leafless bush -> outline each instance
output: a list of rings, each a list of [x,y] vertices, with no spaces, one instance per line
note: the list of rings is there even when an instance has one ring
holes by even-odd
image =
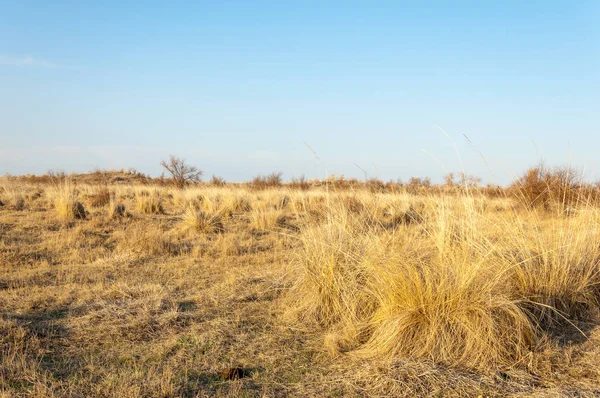
[[[188,165],[184,159],[171,155],[170,156],[168,161],[161,161],[161,166],[170,174],[174,184],[179,188],[183,188],[190,183],[196,183],[200,181],[203,172],[194,166]]]
[[[255,177],[249,185],[254,189],[259,189],[278,188],[282,186],[282,177],[283,173],[279,172],[274,172],[268,175],[259,175]]]

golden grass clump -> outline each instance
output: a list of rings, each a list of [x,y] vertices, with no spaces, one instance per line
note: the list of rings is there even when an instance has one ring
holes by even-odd
[[[514,286],[519,295],[525,299],[536,320],[545,323],[567,323],[573,320],[587,320],[600,309],[600,237],[600,227],[597,209],[590,209],[575,217],[567,217],[550,220],[536,220],[535,228],[515,230],[510,236],[516,249],[506,254],[515,265],[513,269]],[[532,215],[534,219],[538,216]]]
[[[184,210],[183,217],[183,225],[188,229],[203,233],[218,233],[224,231],[224,226],[221,217],[217,214],[209,214],[193,206],[189,206]]]
[[[372,331],[368,341],[360,348],[360,354],[369,356],[406,357],[432,360],[443,364],[487,371],[495,370],[499,367],[508,368],[522,361],[529,352],[534,341],[534,328],[526,314],[519,305],[519,301],[502,289],[507,280],[493,273],[482,263],[483,257],[477,261],[464,253],[457,253],[453,264],[415,262],[409,257],[401,256],[397,260],[387,259],[387,265],[376,266],[369,280],[370,290],[377,299],[377,309],[367,323],[366,329]]]
[[[233,212],[238,213],[242,213],[251,211],[252,209],[251,199],[245,196],[237,196],[232,198],[231,203],[231,208]]]
[[[344,196],[330,206],[324,223],[303,225],[300,236],[302,244],[296,266],[290,274],[297,275],[288,298],[289,312],[304,324],[311,320],[323,329],[328,343],[361,356],[387,358],[407,357],[430,360],[452,366],[488,371],[525,365],[545,327],[557,320],[574,326],[572,321],[593,319],[598,315],[600,291],[600,225],[597,210],[580,211],[577,217],[545,218],[533,211],[510,215],[489,212],[486,198],[467,195],[451,198],[432,198],[416,212],[412,203],[408,207],[387,205],[383,199]],[[400,232],[386,228],[386,224],[372,221],[382,216],[409,218],[403,222],[407,227]]]
[[[355,199],[341,201],[341,206],[330,209],[329,218],[321,225],[304,227],[300,238],[303,244],[295,273],[299,275],[290,293],[292,310],[303,322],[314,320],[328,331],[342,335],[345,348],[353,347],[357,355],[394,358],[400,356],[428,359],[449,365],[488,370],[516,363],[525,357],[534,341],[534,328],[519,301],[508,288],[510,266],[495,254],[493,245],[487,245],[484,237],[479,236],[479,225],[473,208],[457,206],[450,211],[444,203],[437,211],[437,217],[424,226],[417,226],[400,234],[390,232],[369,222],[370,212],[361,209],[357,215]]]
[[[78,195],[71,179],[66,178],[56,182],[46,189],[46,195],[53,205],[56,212],[61,219],[65,220],[82,219],[86,219],[86,212],[84,207],[77,199]]]
[[[252,210],[249,216],[251,228],[256,231],[269,231],[273,230],[284,223],[284,219],[282,211],[275,209],[265,209],[257,208]]]
[[[161,214],[164,212],[163,203],[161,196],[158,190],[155,189],[151,191],[144,190],[140,190],[136,192],[136,206],[137,210],[141,213],[148,214]]]
[[[0,206],[11,206],[15,210],[21,211],[25,209],[25,200],[27,193],[22,189],[13,185],[8,185],[0,187]]]
[[[364,227],[358,219],[350,217],[344,212],[331,215],[322,225],[303,227],[300,237],[302,244],[293,274],[298,276],[289,294],[291,301],[290,309],[292,315],[296,315],[304,322],[315,322],[322,326],[327,327],[340,323],[351,325],[364,317],[359,313],[365,309],[360,303],[366,280],[365,256],[371,243],[368,239],[357,239],[358,236],[364,236]]]

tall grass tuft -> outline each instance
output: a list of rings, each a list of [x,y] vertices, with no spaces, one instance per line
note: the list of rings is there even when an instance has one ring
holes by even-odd
[[[300,236],[302,245],[290,275],[295,275],[288,297],[288,313],[304,325],[312,324],[336,342],[338,351],[350,351],[359,356],[387,358],[407,357],[430,360],[452,366],[489,372],[518,366],[525,366],[547,322],[560,317],[569,320],[588,318],[599,307],[600,257],[598,217],[559,218],[556,225],[544,226],[541,220],[532,220],[531,224],[541,228],[527,228],[523,218],[535,217],[537,213],[527,212],[510,215],[486,212],[486,199],[465,195],[459,197],[429,198],[429,203],[422,211],[428,213],[417,223],[407,223],[401,231],[385,229],[385,225],[372,222],[377,206],[387,209],[389,205],[347,198],[330,205],[323,223],[302,225]]]
[[[283,212],[281,210],[273,208],[256,208],[251,211],[249,215],[250,224],[253,230],[263,232],[270,231],[283,224],[284,220]]]
[[[191,205],[186,207],[183,214],[183,225],[189,229],[202,233],[217,233],[224,232],[224,226],[221,217],[217,214],[210,214]]]
[[[141,213],[148,214],[162,214],[164,210],[162,202],[162,199],[158,190],[155,189],[150,191],[146,190],[140,190],[136,192],[136,206],[137,210]]]
[[[506,255],[511,263],[517,265],[513,269],[513,286],[518,295],[524,298],[536,321],[546,326],[558,323],[568,323],[574,320],[586,320],[597,314],[600,307],[600,236],[600,228],[598,210],[594,208],[583,209],[578,216],[573,217],[545,220],[530,216],[537,227],[528,229],[524,228],[514,229],[511,236],[513,250],[507,251]]]
[[[414,260],[414,253],[409,252],[390,258],[373,269],[369,282],[370,290],[377,300],[377,309],[367,323],[366,329],[371,331],[369,338],[359,351],[362,355],[393,358],[398,356],[431,360],[448,365],[487,371],[510,367],[523,360],[530,351],[534,342],[535,330],[526,313],[519,305],[520,301],[504,289],[506,278],[500,273],[496,273],[483,256],[475,256],[461,249],[441,262],[424,259]]]
[[[48,198],[53,205],[56,212],[61,219],[65,220],[82,219],[86,219],[86,214],[84,206],[77,200],[77,196],[78,196],[71,178],[63,178],[54,181],[52,185],[46,189],[46,194]]]

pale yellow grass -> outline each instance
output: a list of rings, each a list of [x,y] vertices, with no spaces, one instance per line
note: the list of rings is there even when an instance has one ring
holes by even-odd
[[[86,206],[85,218],[75,218],[69,206],[98,194],[103,187],[74,184],[68,180],[55,186],[43,187],[0,181],[0,253],[0,394],[11,396],[413,396],[596,395],[600,393],[599,258],[600,213],[595,208],[585,205],[568,214],[529,210],[508,198],[491,199],[476,194],[419,195],[323,190],[300,191],[280,190],[250,191],[242,187],[199,186],[184,190],[162,187],[109,185],[109,206]],[[222,380],[218,373],[229,367],[244,367],[246,377],[236,381]],[[24,197],[21,210],[12,198]]]

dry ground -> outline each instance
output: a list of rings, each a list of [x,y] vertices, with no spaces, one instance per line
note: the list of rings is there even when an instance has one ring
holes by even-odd
[[[328,215],[337,204],[356,214],[367,212],[381,230],[376,236],[410,236],[417,258],[420,235],[426,239],[429,230],[420,228],[440,198],[390,194],[271,191],[247,191],[241,188],[195,188],[184,191],[138,186],[74,186],[66,182],[53,187],[4,182],[0,192],[0,396],[116,396],[120,397],[271,396],[600,396],[600,329],[594,307],[596,273],[575,299],[561,307],[565,315],[579,314],[583,305],[585,315],[569,317],[570,322],[550,322],[542,315],[529,351],[515,358],[515,366],[491,359],[485,370],[452,357],[452,352],[436,348],[429,357],[409,347],[391,350],[376,338],[356,338],[353,344],[385,349],[381,355],[355,355],[355,349],[344,349],[348,329],[318,321],[315,327],[308,318],[316,314],[322,287],[305,286],[297,274],[307,270],[306,251],[319,240],[314,227],[328,224]],[[503,240],[499,220],[518,217],[524,229],[550,229],[557,223],[573,223],[586,216],[586,224],[565,224],[567,228],[593,228],[600,220],[594,209],[584,209],[576,217],[552,214],[535,217],[525,210],[515,210],[510,200],[478,198],[475,205],[499,227],[498,240]],[[228,380],[219,373],[230,367],[242,367],[241,379]],[[579,250],[599,244],[592,235]],[[303,303],[298,295],[310,295]],[[369,334],[378,331],[370,324]],[[425,242],[422,250],[432,249]],[[513,301],[523,303],[521,295]]]

